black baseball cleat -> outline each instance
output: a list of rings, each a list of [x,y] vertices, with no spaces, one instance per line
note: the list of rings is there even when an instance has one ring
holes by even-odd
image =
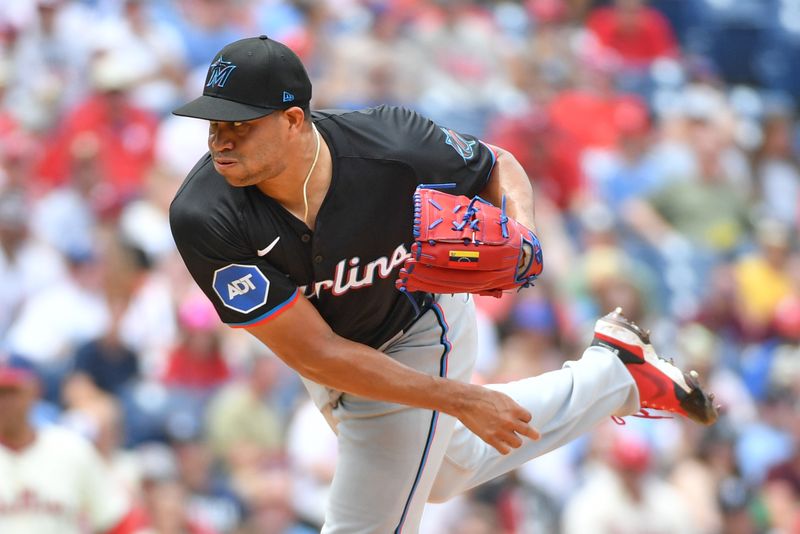
[[[711,425],[718,419],[718,407],[713,404],[714,395],[705,393],[700,386],[697,371],[683,372],[670,361],[664,360],[657,355],[650,342],[649,332],[645,331],[622,315],[622,311],[619,307],[597,321],[592,346],[600,346],[612,351],[622,360],[637,384],[643,417],[655,417],[648,414],[647,409],[661,410],[680,414],[702,424]]]

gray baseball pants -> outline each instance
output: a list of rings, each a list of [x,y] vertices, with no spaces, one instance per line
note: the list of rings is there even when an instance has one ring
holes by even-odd
[[[639,410],[638,392],[633,379],[617,356],[601,347],[591,347],[585,350],[580,360],[567,362],[562,369],[510,383],[485,386],[504,392],[533,414],[532,424],[542,435],[536,442],[523,437],[523,445],[504,456],[488,445],[451,416],[438,412],[360,398],[347,394],[341,395],[306,381],[309,392],[338,434],[339,454],[322,534],[358,534],[417,533],[425,502],[441,502],[517,467],[529,460],[565,444],[610,415],[629,415]],[[383,352],[415,370],[467,382],[472,373],[477,347],[474,302],[466,295],[439,295],[434,306],[406,331],[382,347]]]

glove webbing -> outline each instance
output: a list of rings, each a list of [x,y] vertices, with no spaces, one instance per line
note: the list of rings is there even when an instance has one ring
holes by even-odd
[[[475,217],[480,208],[476,204],[481,203],[493,206],[490,202],[476,195],[468,203],[459,223],[456,218],[452,222],[452,228],[457,231],[461,231],[467,224],[473,231],[479,231],[480,220]],[[413,195],[414,211],[412,233],[415,238],[419,238],[421,234],[420,228],[421,220],[422,199],[418,189]],[[503,195],[501,201],[501,211],[500,220],[496,222],[501,225],[501,232],[504,239],[509,237],[507,225],[509,219],[506,213],[506,196]],[[455,187],[455,183],[446,183],[444,184],[423,184],[419,188],[438,189],[449,189]],[[409,298],[416,313],[419,314],[421,311],[416,301],[408,292],[406,287],[402,286],[398,289]],[[517,280],[524,283],[518,290],[530,286],[536,277],[532,277]],[[444,222],[444,218],[440,217],[429,224],[428,229],[432,229]],[[429,203],[439,211],[444,210],[434,199],[428,199]],[[457,214],[465,205],[457,204],[453,210],[453,214]],[[420,259],[422,247],[418,246],[416,259]],[[430,240],[430,245],[435,245],[435,240]],[[409,274],[414,271],[412,266]],[[471,242],[475,243],[474,236]],[[470,242],[466,238],[465,243]]]

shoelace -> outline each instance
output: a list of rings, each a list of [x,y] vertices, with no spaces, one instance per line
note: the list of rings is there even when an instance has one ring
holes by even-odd
[[[633,417],[649,419],[673,419],[673,416],[664,416],[654,415],[649,412],[646,408],[640,408],[640,412],[630,415]],[[622,426],[626,425],[626,421],[621,417],[613,415],[612,414],[611,418],[616,424]]]

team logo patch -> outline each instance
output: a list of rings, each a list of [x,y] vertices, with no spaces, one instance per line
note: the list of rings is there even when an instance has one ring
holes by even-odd
[[[480,252],[476,251],[464,251],[454,250],[449,252],[448,263],[463,263],[470,264],[468,263],[478,264]]]
[[[453,148],[465,161],[471,159],[475,154],[474,146],[478,143],[474,140],[467,140],[459,134],[451,129],[440,128],[444,133],[446,137],[445,142]]]
[[[242,313],[249,313],[266,303],[270,284],[269,281],[257,267],[250,265],[231,264],[215,271],[212,284],[215,292],[226,307]]]
[[[236,67],[232,62],[224,60],[221,55],[210,67],[210,72],[206,87],[224,87],[230,75]]]

